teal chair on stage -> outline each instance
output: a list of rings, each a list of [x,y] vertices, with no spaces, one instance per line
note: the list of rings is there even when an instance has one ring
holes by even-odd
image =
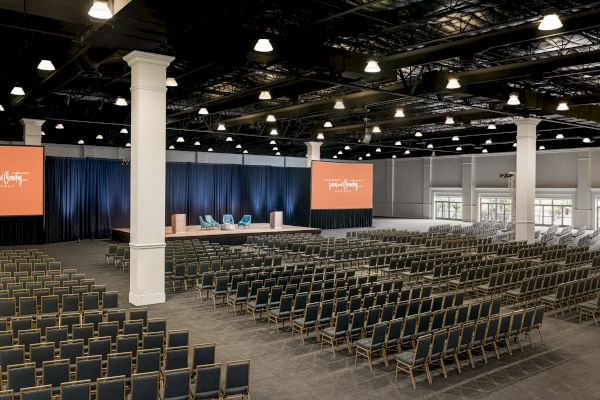
[[[250,228],[251,219],[251,215],[243,215],[242,219],[238,222],[238,226],[242,227]]]
[[[218,222],[214,220],[212,216],[210,215],[205,215],[205,219],[207,223],[211,225],[212,227],[216,227],[218,228],[220,226]]]
[[[224,214],[222,218],[223,224],[235,224],[235,222],[233,216],[230,214]]]
[[[208,229],[212,229],[213,227],[214,226],[210,224],[203,219],[202,216],[199,216],[199,220],[201,228],[204,229],[204,228]]]

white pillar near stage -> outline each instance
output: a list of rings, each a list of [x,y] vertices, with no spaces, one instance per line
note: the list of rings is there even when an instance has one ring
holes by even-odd
[[[307,148],[307,155],[306,159],[307,163],[307,168],[310,168],[312,164],[312,161],[317,161],[321,159],[320,154],[320,150],[322,143],[323,142],[308,141],[310,142],[305,142],[305,144]]]
[[[22,118],[20,121],[23,126],[23,141],[26,146],[41,146],[42,130],[42,126],[46,120]]]
[[[138,306],[165,302],[164,254],[165,239],[166,126],[166,69],[175,57],[137,51],[133,51],[123,58],[131,68],[131,171],[130,224],[130,285],[129,302]]]
[[[536,128],[541,119],[531,118],[523,118],[515,120],[517,127],[516,176],[516,240],[525,240],[529,243],[533,243],[535,239],[535,206],[536,184]]]

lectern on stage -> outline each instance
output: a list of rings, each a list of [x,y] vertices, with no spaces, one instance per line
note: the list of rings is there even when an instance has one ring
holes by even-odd
[[[173,214],[171,217],[171,224],[172,232],[175,233],[185,233],[186,231],[186,214]]]
[[[270,227],[273,229],[281,229],[283,225],[283,212],[281,211],[274,211],[270,213]]]

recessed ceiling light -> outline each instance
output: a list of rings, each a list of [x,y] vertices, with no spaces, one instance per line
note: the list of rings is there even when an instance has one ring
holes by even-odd
[[[56,123],[55,129],[61,130],[65,128],[64,127],[62,123],[58,123],[57,125]]]
[[[427,149],[433,149],[434,148],[433,144],[429,143],[427,146]]]
[[[273,128],[270,132],[269,135],[273,136],[277,136],[278,134],[278,133],[277,129]]]
[[[25,94],[25,93],[22,87],[18,86],[14,86],[10,93],[10,94],[20,96],[24,96]]]
[[[0,112],[4,112],[5,111],[4,107],[0,104]]]
[[[344,103],[342,99],[336,99],[334,106],[334,109],[345,109],[345,107]]]
[[[552,13],[550,14],[544,15],[543,19],[541,21],[539,27],[538,25],[538,29],[544,31],[555,30],[561,28],[563,25],[559,17],[556,13]]]
[[[210,147],[206,150],[209,152],[213,152],[213,148],[211,147]]]
[[[199,146],[202,144],[198,141],[195,141],[194,144],[194,146]]]
[[[128,130],[126,128],[122,128],[120,131],[120,133],[124,134],[128,134]]]
[[[269,39],[262,38],[264,39],[258,39],[254,47],[254,50],[258,52],[263,52],[265,53],[273,51],[273,49],[272,44],[271,44]]]
[[[367,64],[364,69],[365,72],[372,73],[377,73],[381,71],[380,67],[377,61],[375,60],[369,60],[368,59]]]
[[[452,139],[452,141],[459,141],[460,140],[458,136],[453,136]]]
[[[44,131],[42,129],[41,134],[41,136],[45,136],[46,135]]]
[[[544,145],[540,145],[539,148],[539,150],[545,150],[546,149]]]
[[[379,147],[377,147],[375,151],[375,152],[379,152],[377,153],[381,152],[381,148]]]
[[[276,118],[273,114],[269,114],[266,118],[266,121],[269,122],[276,122]]]
[[[270,92],[268,91],[261,91],[259,95],[259,99],[262,100],[270,100],[272,98]]]
[[[176,142],[179,143],[184,143],[185,141],[184,137],[180,136],[178,138],[177,136]]]
[[[408,150],[405,150],[404,154],[407,155],[411,154],[410,153],[410,150],[406,149]]]
[[[418,131],[415,133],[415,137],[421,137],[423,136],[422,132]]]
[[[171,145],[167,148],[170,150],[171,150],[175,149],[174,145]]]
[[[208,115],[209,113],[206,107],[201,107],[198,112],[198,114],[203,115]]]
[[[380,130],[379,126],[375,125],[372,129],[372,133],[381,133],[381,128]]]
[[[395,159],[398,157],[395,155],[396,154],[392,155],[392,157],[390,158]]]
[[[344,148],[344,150],[350,150],[351,149],[349,145],[346,145]]]
[[[496,130],[497,128],[495,124],[489,124],[487,127],[488,130]]]
[[[169,87],[177,87],[178,85],[178,84],[175,78],[171,77],[167,77],[166,80],[166,86]]]
[[[556,139],[564,139],[564,135],[563,133],[559,133],[556,135]]]
[[[219,131],[225,131],[226,129],[225,125],[223,123],[219,123],[217,129]]]
[[[462,151],[462,147],[461,146],[457,146],[459,147],[456,147],[456,151]]]
[[[589,137],[585,137],[584,139],[583,137],[583,143],[591,143],[591,141]]]
[[[243,154],[248,154],[248,150],[243,150]]]
[[[125,145],[125,147],[129,148],[130,146],[131,148],[131,143],[127,142]]]
[[[120,96],[119,95],[116,99],[114,104],[118,106],[127,106],[128,104],[126,99]]]
[[[486,145],[492,144],[492,140],[491,139],[487,139],[485,142]]]
[[[54,71],[55,69],[54,65],[53,64],[50,60],[44,59],[42,60],[41,60],[37,67],[37,69],[45,71]]]
[[[237,149],[241,149],[242,147],[242,145],[240,144],[238,144],[234,147]]]
[[[323,126],[326,128],[330,128],[334,126],[333,125],[331,121],[326,121]]]
[[[233,140],[234,139],[230,136],[229,136],[227,137],[226,138],[226,142],[232,142]]]
[[[447,89],[457,89],[461,87],[461,86],[458,79],[455,77],[450,77],[446,86]]]
[[[337,153],[338,155],[342,155],[343,153],[342,149],[341,151],[340,149]]]
[[[276,145],[276,141],[274,140],[272,140],[268,143],[271,145]]]
[[[404,111],[403,108],[397,108],[394,115],[395,118],[401,118],[405,117]]]
[[[515,106],[520,104],[520,99],[519,101],[518,93],[514,92],[513,92],[509,94],[509,99],[507,100],[507,104],[509,105],[513,105]]]
[[[112,18],[113,15],[111,10],[107,1],[94,0],[92,5],[87,14],[94,18],[105,20]]]
[[[368,151],[368,153],[366,153],[366,157],[371,157],[371,155]]]
[[[319,132],[316,137],[319,140],[324,140],[325,138],[323,133]]]
[[[78,140],[77,144],[82,145],[84,144],[84,140],[80,139],[81,140]]]
[[[488,150],[484,148],[482,151],[482,153],[488,153]]]
[[[569,109],[569,107],[567,103],[565,102],[559,102],[556,109],[558,111],[568,111]]]
[[[333,155],[333,159],[337,159],[338,158],[337,155]]]
[[[450,125],[454,124],[454,120],[452,116],[446,116],[446,118],[444,124],[449,125]]]
[[[402,145],[401,141],[396,141],[394,145],[397,146],[401,146]]]
[[[360,156],[359,155],[358,160],[363,160],[362,156]]]
[[[279,150],[277,146],[275,146],[271,149],[274,151],[278,151]]]
[[[102,134],[98,134],[96,137],[97,140],[103,140],[103,136]]]
[[[274,155],[279,156],[282,154],[280,152],[275,152],[277,153]]]

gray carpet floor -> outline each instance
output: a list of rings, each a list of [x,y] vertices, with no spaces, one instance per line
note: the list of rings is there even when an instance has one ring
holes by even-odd
[[[590,322],[578,323],[575,314],[555,319],[547,313],[542,330],[544,345],[535,337],[533,349],[527,346],[524,352],[517,350],[511,355],[503,354],[500,360],[490,357],[486,366],[478,356],[475,370],[464,365],[463,374],[459,374],[450,366],[448,379],[444,379],[438,368],[434,370],[433,385],[426,384],[424,373],[417,373],[417,391],[412,390],[407,375],[400,375],[398,382],[394,382],[393,366],[386,368],[381,361],[376,361],[372,373],[363,358],[354,368],[354,358],[344,349],[334,358],[328,349],[321,350],[313,337],[304,346],[299,339],[292,340],[289,330],[277,334],[274,330],[268,331],[265,321],[256,325],[244,316],[227,312],[224,305],[215,310],[209,302],[200,303],[190,292],[168,293],[166,303],[149,307],[150,317],[167,317],[169,329],[189,329],[191,344],[213,342],[217,344],[217,362],[224,362],[245,359],[251,359],[251,393],[253,399],[415,399],[565,399],[600,399],[600,329]],[[97,240],[44,245],[37,248],[62,261],[65,266],[78,268],[99,283],[105,283],[110,290],[119,290],[122,307],[128,308],[129,277],[127,273],[104,267],[104,256],[109,242]],[[423,220],[375,219],[375,226],[425,230],[433,222]],[[345,235],[345,230],[325,231],[326,235]]]

